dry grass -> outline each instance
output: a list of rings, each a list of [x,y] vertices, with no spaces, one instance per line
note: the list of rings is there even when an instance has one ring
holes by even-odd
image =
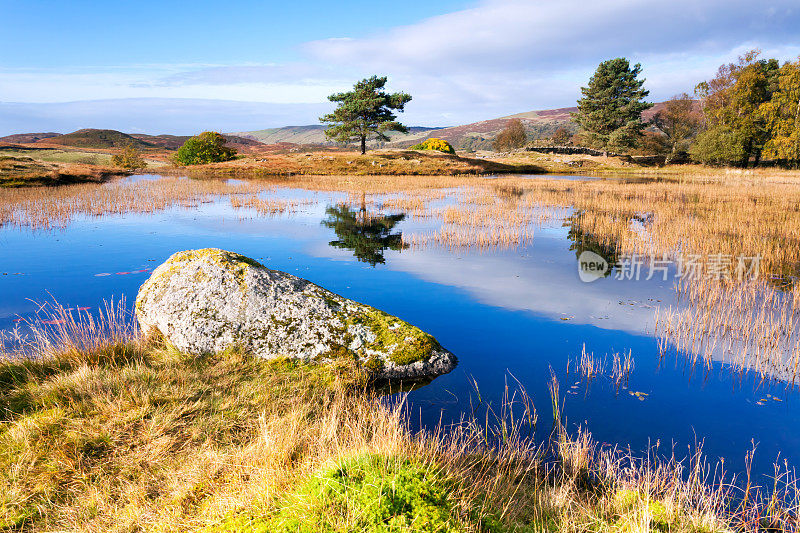
[[[754,517],[792,529],[786,504],[777,498],[762,500],[761,488],[750,486],[747,499],[732,506],[733,487],[712,476],[699,454],[687,463],[651,458],[641,462],[618,450],[600,449],[585,431],[571,439],[564,430],[559,409],[555,409],[556,431],[550,446],[536,446],[530,437],[537,421],[532,401],[523,391],[507,392],[499,411],[485,410],[485,418],[411,434],[402,400],[375,397],[362,373],[349,365],[315,366],[284,361],[268,362],[232,352],[203,357],[183,355],[154,339],[142,339],[127,320],[124,303],[110,306],[95,320],[58,308],[46,317],[54,329],[34,322],[35,333],[23,342],[25,358],[7,351],[0,367],[0,401],[3,407],[0,431],[0,516],[4,529],[34,531],[267,531],[280,530],[280,519],[315,511],[303,488],[323,472],[357,458],[377,457],[389,472],[408,464],[421,466],[424,477],[404,480],[412,485],[446,490],[425,509],[445,509],[436,522],[394,522],[396,531],[722,531],[734,526],[752,529]],[[369,523],[372,502],[330,500],[316,520],[326,528],[380,530],[386,523]],[[405,489],[395,486],[382,494],[396,498]],[[552,381],[553,404],[560,405],[557,381]],[[395,519],[411,517],[409,509],[397,508]],[[353,515],[353,505],[367,505]]]
[[[283,154],[266,154],[248,157],[228,162],[194,166],[177,170],[180,174],[201,175],[212,173],[216,175],[254,178],[258,177],[304,175],[445,175],[511,173],[543,173],[545,169],[531,163],[511,163],[481,159],[477,159],[427,151],[395,150],[376,150],[363,155],[356,152],[318,152]]]

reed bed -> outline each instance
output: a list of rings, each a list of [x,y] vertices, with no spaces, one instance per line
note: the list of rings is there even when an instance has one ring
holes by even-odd
[[[309,200],[288,198],[283,191],[288,188],[346,194],[346,204],[359,209],[364,217],[379,218],[383,213],[404,212],[409,220],[423,222],[423,227],[402,233],[404,247],[480,250],[519,249],[530,245],[539,226],[564,224],[615,254],[664,259],[676,263],[689,257],[699,258],[700,276],[680,283],[676,308],[660,310],[658,327],[664,349],[668,345],[707,363],[715,359],[797,382],[798,354],[796,332],[800,300],[800,285],[796,282],[800,267],[800,175],[795,173],[722,171],[707,175],[695,173],[663,179],[574,181],[507,177],[489,180],[468,176],[301,176],[252,180],[234,184],[214,179],[196,180],[169,178],[132,184],[79,185],[50,189],[5,190],[0,192],[0,225],[40,228],[60,227],[77,217],[131,212],[150,213],[171,207],[190,207],[227,196],[235,209],[250,208],[263,217],[295,212]],[[736,271],[738,257],[759,257],[758,281],[737,278]],[[727,272],[712,280],[709,270],[713,258],[728,261]]]
[[[777,288],[762,280],[751,280],[740,283],[723,283],[705,279],[681,286],[681,297],[678,307],[657,310],[656,330],[659,335],[659,346],[662,357],[671,349],[687,354],[691,357],[692,363],[701,363],[710,369],[714,361],[722,361],[740,372],[748,369],[756,371],[764,379],[781,379],[794,386],[798,384],[800,361],[800,312],[795,291],[789,292]]]
[[[251,195],[264,189],[261,185],[248,183],[234,184],[218,181],[163,178],[164,179],[140,181],[136,183],[112,182],[101,185],[89,184],[72,185],[55,188],[33,188],[0,190],[0,226],[28,227],[34,229],[46,229],[63,227],[79,216],[91,216],[96,217],[129,213],[152,213],[172,207],[191,208],[217,197],[227,196]]]
[[[255,195],[234,195],[229,198],[231,206],[236,209],[246,208],[255,210],[259,215],[268,216],[277,216],[291,213],[295,213],[300,210],[303,206],[314,203],[314,200],[299,200],[278,198],[276,199],[265,199]]]

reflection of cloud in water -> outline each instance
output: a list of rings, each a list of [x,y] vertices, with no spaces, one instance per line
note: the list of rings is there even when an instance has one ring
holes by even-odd
[[[539,254],[543,247],[534,246],[527,257],[511,253],[491,254],[469,254],[468,259],[459,260],[453,255],[441,250],[422,250],[394,256],[389,267],[412,273],[425,280],[458,287],[467,291],[483,303],[508,309],[529,311],[554,319],[569,319],[573,322],[638,334],[652,334],[656,304],[647,298],[666,300],[674,298],[670,288],[664,284],[643,281],[623,282],[612,279],[602,279],[592,283],[583,283],[578,279],[576,261],[573,254],[556,249],[551,254]]]
[[[568,242],[561,231],[550,237],[540,233],[524,255],[511,251],[501,251],[480,253],[464,250],[449,251],[434,247],[387,254],[387,268],[407,272],[429,282],[456,287],[465,290],[477,300],[486,304],[512,310],[529,311],[556,320],[569,318],[571,322],[639,334],[653,334],[656,299],[671,303],[674,299],[670,281],[620,281],[608,278],[585,284],[578,279],[576,255],[568,250]],[[340,256],[327,247],[313,246],[309,253],[329,257]]]

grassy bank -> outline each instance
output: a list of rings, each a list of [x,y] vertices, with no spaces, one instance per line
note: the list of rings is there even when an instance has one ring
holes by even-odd
[[[328,151],[301,153],[268,154],[261,156],[250,156],[227,162],[193,166],[176,169],[178,173],[202,174],[211,173],[233,176],[340,175],[466,175],[508,173],[543,173],[547,170],[530,162],[526,163],[508,162],[456,156],[432,151],[392,150],[375,150],[363,155],[353,152]]]
[[[24,531],[521,531],[726,531],[734,519],[778,520],[783,516],[775,505],[768,514],[725,513],[728,490],[706,484],[703,463],[648,462],[646,467],[621,453],[599,450],[585,432],[572,439],[558,430],[547,448],[536,446],[522,435],[537,424],[532,402],[522,393],[481,422],[470,420],[456,426],[414,435],[409,431],[401,400],[376,397],[365,374],[347,364],[315,366],[285,361],[268,362],[233,352],[201,357],[182,354],[158,341],[141,339],[134,328],[124,325],[121,308],[113,308],[98,323],[75,322],[63,311],[55,330],[37,335],[27,347],[24,360],[7,353],[0,367],[0,466],[0,528]],[[560,405],[557,383],[552,383],[554,406]]]

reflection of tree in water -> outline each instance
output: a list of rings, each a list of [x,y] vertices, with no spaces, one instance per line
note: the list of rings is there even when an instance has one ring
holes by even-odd
[[[351,209],[344,203],[326,208],[327,219],[322,222],[325,226],[334,230],[339,240],[329,242],[330,246],[352,250],[355,257],[360,261],[368,263],[373,266],[385,263],[384,252],[386,249],[399,251],[407,247],[402,241],[402,232],[390,233],[396,224],[405,218],[405,214],[385,215],[372,215],[368,213],[364,204],[359,211]]]
[[[592,234],[584,232],[580,227],[579,222],[582,212],[577,212],[566,219],[564,225],[569,227],[568,238],[571,241],[570,250],[575,252],[576,258],[579,258],[584,251],[591,251],[603,257],[608,263],[610,267],[605,273],[606,277],[610,276],[614,268],[618,263],[619,259],[616,244],[606,244],[599,241]]]

